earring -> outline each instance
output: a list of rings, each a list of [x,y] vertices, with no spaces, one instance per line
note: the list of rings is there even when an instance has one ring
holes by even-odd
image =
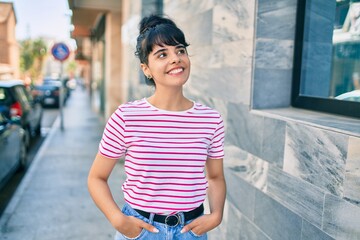
[[[150,80],[151,79],[153,78],[150,76],[146,76],[146,78]]]

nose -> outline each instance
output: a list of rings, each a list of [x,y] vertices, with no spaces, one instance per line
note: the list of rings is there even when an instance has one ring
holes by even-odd
[[[171,64],[176,64],[182,61],[181,60],[181,59],[179,55],[175,54],[174,54],[173,58],[172,56]]]

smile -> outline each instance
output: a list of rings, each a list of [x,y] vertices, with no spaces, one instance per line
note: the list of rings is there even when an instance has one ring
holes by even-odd
[[[175,68],[177,69],[173,69],[168,72],[168,74],[177,74],[184,71],[184,69],[182,68]]]

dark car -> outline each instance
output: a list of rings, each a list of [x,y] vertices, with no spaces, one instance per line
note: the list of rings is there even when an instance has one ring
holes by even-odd
[[[25,131],[26,146],[29,147],[31,138],[40,135],[41,131],[41,126],[43,113],[43,109],[41,103],[35,100],[25,86],[21,80],[2,80],[0,83],[0,110],[6,117],[12,121],[17,121],[20,125]]]
[[[60,105],[60,94],[62,83],[59,78],[45,78],[42,83],[41,85],[37,85],[33,86],[32,93],[34,98],[40,100],[43,106],[48,106],[59,107]],[[64,95],[63,99],[63,103],[65,103],[67,99],[68,95],[68,89],[64,87],[63,86]]]
[[[26,167],[26,157],[27,153],[25,132],[19,124],[10,120],[0,111],[0,188],[2,188],[5,184],[9,178],[19,167],[24,168]]]

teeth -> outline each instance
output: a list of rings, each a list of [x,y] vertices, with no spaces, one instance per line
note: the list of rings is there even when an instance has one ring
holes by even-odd
[[[174,74],[182,72],[184,70],[181,68],[177,68],[179,69],[175,69],[169,72],[170,74]]]

